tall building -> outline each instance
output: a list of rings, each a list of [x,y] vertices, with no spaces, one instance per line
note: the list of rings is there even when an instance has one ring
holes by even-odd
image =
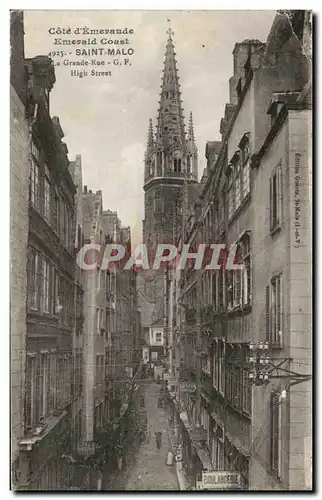
[[[52,61],[47,56],[39,56],[25,60],[23,45],[23,18],[21,12],[13,12],[11,18],[12,51],[11,78],[11,170],[12,179],[11,208],[12,279],[11,283],[12,379],[12,488],[19,490],[52,490],[66,489],[70,486],[71,469],[63,456],[70,452],[72,431],[71,412],[75,395],[72,374],[74,363],[73,359],[75,262],[74,257],[75,225],[74,184],[69,168],[67,145],[62,141],[64,134],[58,118],[50,116],[50,93],[55,82],[55,74]]]
[[[154,134],[152,120],[149,122],[147,146],[144,166],[145,218],[143,222],[143,241],[147,246],[152,263],[155,250],[159,243],[172,243],[177,222],[181,212],[181,201],[184,184],[196,183],[198,175],[198,153],[194,133],[192,114],[190,114],[188,133],[186,133],[175,50],[173,40],[173,32],[171,28],[167,31],[168,37],[166,48],[156,130]],[[166,295],[166,282],[163,270],[150,272],[143,270],[138,277],[138,284],[139,302],[142,318],[142,326],[149,327],[155,322],[166,327],[167,320]]]
[[[191,182],[197,181],[198,170],[197,153],[193,127],[192,114],[190,116],[188,135],[186,136],[179,80],[172,37],[172,31],[168,30],[169,35],[166,47],[164,66],[156,129],[156,134],[153,133],[152,121],[150,119],[145,160],[144,187],[145,195],[145,218],[143,224],[143,241],[153,247],[159,243],[168,243],[173,241],[173,231],[176,212],[176,201],[180,195],[184,181]]]
[[[172,390],[175,421],[179,428],[179,442],[183,447],[184,466],[193,482],[201,478],[201,470],[239,472],[239,488],[255,490],[303,490],[312,488],[312,359],[310,262],[311,258],[311,142],[310,55],[304,42],[308,37],[310,22],[306,11],[287,11],[276,15],[266,43],[248,39],[236,44],[233,53],[234,73],[229,82],[230,98],[220,125],[221,142],[213,141],[206,145],[207,166],[201,184],[200,198],[188,196],[180,236],[183,242],[211,244],[217,242],[236,247],[244,266],[239,270],[221,268],[216,272],[185,269],[176,273],[172,290],[177,298],[173,311],[174,331],[181,342],[176,345],[180,362],[176,380],[168,384],[177,387],[177,401]],[[191,430],[192,425],[203,430],[203,436],[199,432],[199,445]],[[194,210],[188,210],[194,201]],[[225,262],[226,254],[219,261]]]
[[[10,107],[10,214],[10,243],[11,249],[10,256],[11,278],[10,308],[11,320],[11,391],[11,456],[12,484],[15,489],[19,483],[19,442],[24,434],[24,401],[23,392],[25,368],[26,342],[26,315],[27,283],[27,261],[28,229],[29,225],[28,212],[29,165],[28,160],[29,137],[28,124],[25,113],[26,95],[26,84],[24,62],[23,22],[23,12],[12,12],[11,19],[11,44]]]

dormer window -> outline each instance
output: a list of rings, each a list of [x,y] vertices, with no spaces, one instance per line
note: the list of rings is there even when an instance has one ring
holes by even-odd
[[[187,160],[187,173],[190,174],[191,172],[191,155],[188,155]]]

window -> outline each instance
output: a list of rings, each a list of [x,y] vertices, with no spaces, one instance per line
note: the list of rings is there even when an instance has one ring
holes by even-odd
[[[65,206],[64,214],[65,220],[65,229],[64,244],[66,249],[68,249],[70,248],[70,244],[71,226],[71,221],[70,210]]]
[[[97,308],[96,311],[96,333],[99,334],[100,334],[100,309]]]
[[[281,467],[282,463],[281,456],[282,449],[281,442],[281,432],[282,428],[281,423],[281,405],[279,395],[274,392],[271,394],[270,405],[271,426],[270,437],[270,443],[271,451],[270,455],[271,461],[271,468],[274,473],[276,473],[279,478],[281,478]]]
[[[237,307],[241,305],[241,287],[242,271],[240,270],[235,270],[233,271],[234,285],[233,289],[234,293],[234,307]]]
[[[233,308],[234,290],[234,271],[230,270],[229,272],[228,270],[228,277],[227,275],[228,280],[227,295],[228,309],[232,309]]]
[[[151,354],[151,360],[153,361],[157,361],[158,357],[158,353],[154,351],[152,351]]]
[[[164,208],[164,201],[161,199],[155,199],[154,206],[155,212],[163,212]]]
[[[181,159],[174,159],[174,172],[180,173],[181,171]]]
[[[249,193],[250,191],[250,164],[248,160],[243,166],[242,169],[243,186],[243,190],[242,195],[244,199]]]
[[[49,359],[49,353],[40,353],[40,371],[39,384],[39,388],[40,418],[44,418],[47,416],[49,408],[50,392],[50,382]]]
[[[241,272],[242,284],[242,296],[243,304],[249,304],[251,301],[252,286],[251,271],[251,253],[250,236],[249,232],[246,232],[241,239],[240,243],[241,251],[242,251],[244,268]]]
[[[50,311],[50,267],[49,262],[45,259],[43,259],[42,264],[42,273],[43,285],[42,289],[43,299],[43,312],[49,313]]]
[[[244,198],[249,194],[250,190],[250,157],[249,138],[247,137],[242,148],[242,170],[243,192],[243,198]]]
[[[160,332],[156,332],[156,342],[162,342],[162,333]]]
[[[36,410],[35,406],[36,398],[36,356],[34,355],[27,354],[26,361],[26,381],[25,404],[25,424],[27,430],[31,428],[36,422]]]
[[[44,217],[49,224],[51,220],[51,185],[49,179],[48,173],[48,169],[46,167],[46,173],[44,179]]]
[[[72,377],[72,360],[71,356],[65,355],[59,356],[58,366],[59,374],[57,378],[59,387],[59,405],[62,406],[66,404],[69,401],[71,393]]]
[[[237,270],[233,270],[227,271],[228,286],[227,293],[228,309],[231,309],[242,306],[242,292],[243,276],[244,270],[240,270],[236,269]]]
[[[102,383],[104,379],[104,355],[96,355],[96,383]]]
[[[60,207],[59,211],[60,217],[60,238],[63,243],[65,240],[65,205],[63,201],[61,199],[60,202]]]
[[[248,371],[244,370],[243,371],[243,406],[242,404],[243,409],[246,413],[250,415],[252,410],[252,387],[249,379],[249,375]]]
[[[227,198],[228,196],[228,218],[229,220],[232,216],[235,210],[235,197],[234,188],[233,175],[231,174],[229,178],[228,187]]]
[[[50,357],[50,394],[48,404],[49,411],[54,410],[52,409],[56,408],[57,402],[56,381],[57,373],[56,361],[57,363],[57,356],[56,352],[51,352]]]
[[[55,231],[59,236],[60,233],[60,201],[58,196],[56,195],[54,195],[54,200],[53,219],[53,227]]]
[[[218,282],[218,273],[216,270],[214,275],[213,273],[212,280],[212,299],[213,307],[215,311],[217,310],[219,305],[218,302],[218,288],[217,290]]]
[[[40,193],[39,172],[39,167],[37,162],[32,157],[31,161],[30,180],[30,200],[35,207],[39,210],[40,208]]]
[[[60,295],[59,297],[60,291],[60,276],[58,271],[55,267],[53,270],[53,313],[54,315],[58,315],[60,311]]]
[[[157,176],[162,176],[162,151],[160,151],[156,153],[156,160],[157,172]]]
[[[235,208],[238,209],[241,203],[241,174],[240,161],[238,160],[236,172],[235,183],[235,204],[236,204]]]
[[[226,367],[225,374],[226,375],[225,380],[225,396],[228,401],[231,401],[232,394],[231,389],[231,379],[232,369],[232,365],[228,364]]]
[[[222,309],[225,307],[225,270],[223,266],[222,264],[218,272],[218,288],[219,304],[219,308]]]
[[[224,382],[224,372],[223,368],[224,354],[224,347],[221,341],[216,341],[214,345],[213,366],[213,386],[223,394]]]
[[[192,156],[190,155],[188,155],[187,160],[187,173],[190,174],[191,172],[191,168],[192,160],[191,162]]]
[[[242,390],[241,383],[242,383],[241,376],[241,370],[239,366],[235,366],[233,367],[232,378],[232,400],[233,406],[237,408],[237,409],[241,409],[242,402],[241,398],[242,394]]]
[[[29,284],[30,302],[30,307],[33,309],[38,310],[39,304],[39,256],[37,252],[33,249],[31,249],[30,260]]]
[[[282,181],[281,166],[278,166],[274,171],[270,179],[270,230],[273,231],[280,227],[282,219]]]
[[[270,336],[270,341],[274,344],[281,345],[282,341],[282,326],[283,321],[282,292],[282,276],[280,275],[272,279],[271,286],[271,301]]]

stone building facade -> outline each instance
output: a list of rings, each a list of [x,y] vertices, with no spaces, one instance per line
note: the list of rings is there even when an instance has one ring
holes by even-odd
[[[172,318],[177,316],[174,332],[180,364],[176,363],[177,387],[185,386],[189,381],[189,391],[177,389],[178,405],[181,412],[178,424],[187,428],[182,415],[186,412],[190,425],[203,429],[205,436],[201,441],[212,470],[234,470],[240,472],[240,486],[244,489],[302,490],[310,487],[312,430],[311,381],[312,372],[310,263],[311,259],[311,219],[310,196],[311,192],[310,97],[310,57],[303,48],[303,40],[307,38],[307,14],[303,11],[288,11],[276,15],[266,43],[255,40],[246,40],[235,45],[233,54],[234,74],[229,83],[231,97],[220,125],[221,142],[213,141],[206,146],[207,167],[201,180],[201,194],[196,198],[194,212],[189,209],[189,192],[183,198],[183,219],[178,241],[193,243],[221,243],[236,249],[236,255],[244,264],[242,270],[194,271],[188,268],[172,274],[174,281],[172,290],[176,290]],[[187,445],[189,432],[182,431],[182,441],[187,470],[198,479],[194,448],[201,460],[195,436]],[[227,255],[224,251],[219,258],[220,265],[227,263]]]
[[[146,150],[144,174],[145,217],[143,223],[143,241],[148,247],[151,269],[158,244],[173,243],[175,236],[176,227],[180,218],[182,190],[184,183],[193,184],[197,183],[198,169],[198,153],[195,141],[193,122],[191,113],[187,132],[186,134],[176,57],[171,28],[169,29],[166,48],[156,130],[154,134],[152,119],[149,123],[147,146]],[[168,301],[169,277],[165,268],[158,271],[150,271],[144,270],[138,274],[138,281],[139,305],[143,327],[149,328],[155,322],[162,324],[166,330],[167,342],[168,347],[171,328],[168,323],[169,307]]]
[[[25,106],[26,102],[23,41],[23,16],[21,12],[15,12],[11,18],[11,53],[10,118],[10,210],[11,214],[10,225],[10,249],[11,286],[10,303],[11,327],[11,453],[12,483],[14,487],[19,484],[19,443],[24,434],[24,384],[26,343],[26,310],[25,306],[27,297],[27,265],[26,267],[29,222],[28,211],[29,165],[28,161],[29,139],[28,123],[25,114]]]
[[[12,360],[16,367],[13,373],[12,403],[14,407],[13,416],[13,488],[19,490],[32,490],[68,488],[71,471],[62,456],[69,452],[71,443],[71,407],[74,388],[72,378],[73,363],[74,293],[75,264],[74,257],[74,201],[75,187],[70,174],[66,145],[61,141],[64,135],[57,117],[50,118],[50,92],[55,82],[55,76],[52,61],[46,57],[41,56],[25,60],[23,48],[23,18],[21,13],[13,11],[11,19],[12,51],[11,77],[13,86],[11,96],[11,133],[12,209],[11,213],[12,233],[11,237],[13,270],[12,275]]]

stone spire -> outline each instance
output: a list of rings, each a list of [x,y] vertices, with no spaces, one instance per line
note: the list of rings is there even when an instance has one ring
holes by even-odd
[[[154,145],[153,128],[153,123],[151,117],[149,121],[148,133],[147,146],[147,150],[152,149]]]
[[[172,147],[178,147],[184,152],[186,148],[184,121],[182,105],[180,88],[173,41],[172,37],[174,33],[171,27],[167,30],[168,38],[166,48],[160,97],[157,124],[157,132],[156,143],[165,150]]]
[[[194,129],[193,119],[192,112],[190,112],[189,122],[188,133],[188,148],[190,153],[197,153],[197,148],[195,140]]]

